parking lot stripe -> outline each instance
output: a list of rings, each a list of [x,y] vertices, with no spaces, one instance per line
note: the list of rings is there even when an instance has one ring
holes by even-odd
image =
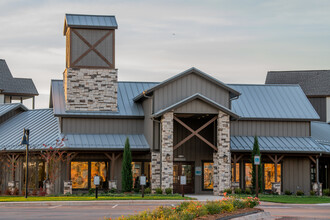
[[[119,205],[117,204],[112,207],[113,208],[115,208]]]

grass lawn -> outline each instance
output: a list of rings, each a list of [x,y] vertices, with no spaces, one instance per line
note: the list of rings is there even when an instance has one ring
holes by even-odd
[[[175,195],[147,195],[143,198],[142,199],[141,194],[135,194],[129,195],[117,194],[119,195],[113,194],[115,195],[103,196],[98,196],[98,199],[95,199],[95,195],[91,196],[74,196],[76,195],[68,196],[43,196],[45,197],[30,196],[26,199],[22,196],[0,196],[0,202],[14,202],[35,201],[94,201],[99,200],[97,201],[104,200],[193,200],[193,198],[186,197],[182,197],[182,196],[177,194]]]
[[[260,201],[270,202],[281,203],[301,204],[309,204],[326,203],[330,203],[330,197],[324,196],[320,197],[316,196],[305,196],[285,195],[269,195],[259,194],[259,197]],[[243,197],[249,197],[249,196],[253,197],[256,195],[238,195],[236,196]]]

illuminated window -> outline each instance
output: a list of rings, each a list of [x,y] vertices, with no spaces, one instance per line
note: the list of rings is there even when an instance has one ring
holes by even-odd
[[[232,182],[239,182],[239,178],[240,172],[239,167],[240,169],[240,164],[238,163],[236,163],[236,179],[234,179],[235,175],[234,174],[234,163],[232,163]]]
[[[264,174],[265,190],[271,190],[272,188],[272,182],[275,182],[275,164],[271,163],[265,163],[264,166]],[[281,164],[278,164],[277,167],[277,182],[281,182]]]
[[[46,178],[45,169],[45,162],[41,161],[31,161],[33,162],[29,162],[29,188],[32,189],[38,189],[41,187],[43,187],[43,182]],[[23,180],[24,184],[23,188],[25,188],[25,176],[26,164],[24,161],[23,166]]]
[[[91,162],[91,188],[95,188],[94,181],[94,176],[98,175],[99,177],[100,175],[100,184],[99,188],[103,188],[105,181],[106,183],[107,177],[107,166],[106,162]]]
[[[133,185],[133,189],[139,181],[139,178],[143,173],[146,177],[146,186],[147,188],[150,184],[151,176],[151,163],[149,162],[132,162],[132,167]]]
[[[252,187],[252,163],[245,163],[245,187],[248,188]]]
[[[72,188],[75,189],[87,189],[88,187],[88,162],[71,162],[71,174]]]
[[[213,163],[211,162],[204,162],[203,165],[203,189],[206,190],[212,190],[213,188]]]

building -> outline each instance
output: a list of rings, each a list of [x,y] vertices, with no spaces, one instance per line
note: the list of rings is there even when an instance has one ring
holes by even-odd
[[[318,142],[312,136],[313,121],[321,119],[299,85],[271,85],[227,84],[193,67],[162,82],[123,82],[116,80],[119,73],[115,65],[115,31],[118,27],[115,16],[73,15],[68,13],[65,18],[64,33],[67,42],[66,55],[66,68],[63,74],[63,80],[51,80],[50,109],[28,110],[20,104],[14,107],[20,112],[0,124],[0,146],[2,158],[10,159],[2,162],[2,178],[0,183],[3,191],[9,185],[22,189],[24,184],[24,146],[19,145],[23,128],[30,128],[31,163],[29,165],[31,175],[29,188],[51,187],[43,182],[49,174],[49,163],[44,158],[45,146],[54,146],[57,140],[63,140],[61,149],[66,151],[59,163],[53,183],[55,193],[71,192],[72,185],[73,193],[95,187],[92,180],[96,174],[102,178],[101,189],[116,188],[121,189],[121,169],[122,155],[125,139],[129,138],[133,159],[133,176],[135,184],[141,174],[147,175],[148,186],[155,190],[158,186],[163,189],[170,188],[176,193],[180,192],[179,177],[184,174],[187,178],[186,193],[210,193],[219,194],[230,187],[251,188],[251,152],[255,135],[259,138],[264,174],[264,189],[268,191],[301,190],[308,194],[319,178],[325,181],[321,187],[329,189],[328,170],[318,170],[318,164],[323,163],[329,165],[330,146],[325,142]],[[11,112],[7,104],[0,105],[0,112]]]

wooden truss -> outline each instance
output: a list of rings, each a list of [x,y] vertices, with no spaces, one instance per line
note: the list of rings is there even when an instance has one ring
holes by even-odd
[[[115,162],[122,154],[123,153],[118,153],[117,155],[114,153],[111,154],[111,157],[108,153],[104,153],[106,156],[107,157],[110,159],[111,163],[110,168],[111,168],[110,177],[111,180],[114,180],[115,164]]]
[[[232,158],[231,156],[231,159],[233,163],[233,169],[234,169],[233,173],[234,179],[233,177],[234,181],[235,183],[236,181],[236,163],[240,162],[239,161],[243,156],[243,154],[241,154],[241,155],[237,157],[236,153],[235,155],[234,153]]]
[[[274,158],[270,155],[267,155],[273,162],[275,165],[275,182],[277,182],[278,177],[277,170],[277,166],[279,162],[283,159],[284,155],[283,155],[278,158],[278,155],[275,155]]]
[[[200,130],[201,131],[216,120],[217,120],[218,117],[216,116],[214,117],[199,128],[196,130],[195,130],[191,128],[186,124],[180,120],[180,119],[175,116],[174,115],[174,120],[176,121],[192,133],[174,146],[173,150],[175,150],[181,146],[186,142],[191,139],[191,138],[195,136],[202,140],[204,142],[211,147],[216,151],[217,151],[217,147],[213,144],[211,143],[199,134]]]

